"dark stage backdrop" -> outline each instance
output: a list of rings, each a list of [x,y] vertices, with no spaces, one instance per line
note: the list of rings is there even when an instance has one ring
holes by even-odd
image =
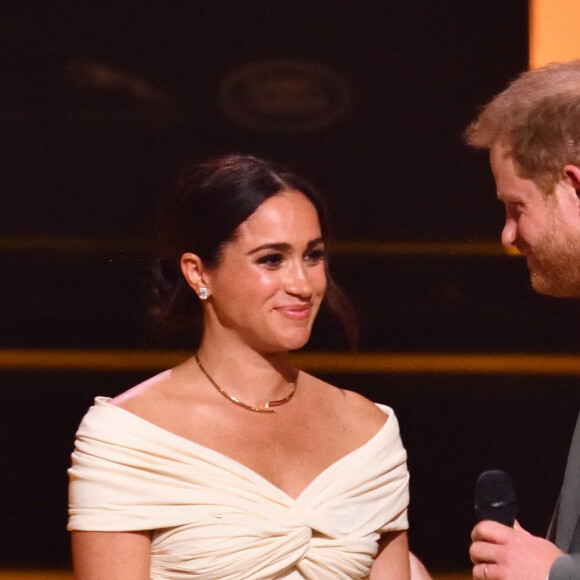
[[[17,2],[2,8],[1,157],[0,231],[5,234],[124,236],[149,234],[152,212],[177,166],[192,156],[236,150],[260,154],[289,164],[311,178],[331,199],[338,237],[388,240],[496,237],[500,212],[489,195],[490,177],[483,157],[463,147],[461,133],[477,108],[527,65],[527,3],[523,0],[424,1],[420,0],[238,0],[138,1]],[[285,77],[275,86],[260,82],[259,73],[227,90],[243,67],[280,59],[316,66],[344,81],[319,80],[323,85],[305,86],[303,77]],[[262,118],[304,116],[304,122],[281,122],[274,128],[248,126],[226,103],[237,98],[247,108],[260,108]],[[340,113],[335,121],[319,129],[307,120],[326,110],[324,104]]]
[[[527,65],[527,3],[523,0],[306,0],[74,1],[4,3],[0,23],[2,86],[0,100],[0,348],[143,348],[157,345],[144,320],[152,227],[156,207],[178,168],[191,157],[231,151],[254,153],[282,161],[314,181],[329,199],[338,241],[497,241],[502,218],[485,155],[465,148],[460,134],[477,109]],[[574,377],[328,375],[328,380],[393,406],[398,413],[412,473],[411,546],[431,568],[468,568],[467,544],[473,520],[472,491],[477,473],[494,466],[512,471],[522,502],[521,522],[537,534],[544,533],[556,498],[578,403]],[[381,352],[575,352],[580,328],[576,304],[539,297],[530,290],[524,264],[503,256],[354,254],[335,255],[336,276],[354,298],[362,320],[362,350]],[[114,395],[145,377],[140,373],[0,371],[0,417],[3,467],[0,565],[70,565],[66,521],[66,473],[75,429],[95,394]],[[333,326],[323,321],[314,334],[311,350],[344,350]]]

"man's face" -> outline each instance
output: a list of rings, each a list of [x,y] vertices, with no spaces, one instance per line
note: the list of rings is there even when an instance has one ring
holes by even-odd
[[[497,187],[498,198],[506,205],[506,219],[502,234],[502,243],[506,246],[514,246],[526,257],[533,288],[540,293],[562,297],[580,297],[580,204],[573,181],[568,177],[563,169],[562,178],[556,185],[552,193],[546,194],[531,180],[520,176],[508,148],[497,142],[490,151],[490,160]]]

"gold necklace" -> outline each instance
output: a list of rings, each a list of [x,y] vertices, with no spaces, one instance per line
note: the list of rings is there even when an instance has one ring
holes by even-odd
[[[197,353],[195,353],[195,359],[202,372],[215,388],[226,398],[235,404],[245,409],[259,413],[276,413],[277,411],[269,407],[283,405],[291,400],[295,393],[297,385],[297,379],[295,382],[289,395],[282,399],[271,401],[267,401],[258,407],[254,407],[246,404],[228,393],[221,387],[217,384],[204,368],[199,359]]]

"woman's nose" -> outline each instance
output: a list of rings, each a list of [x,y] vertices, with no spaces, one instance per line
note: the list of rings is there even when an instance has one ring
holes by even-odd
[[[305,266],[296,264],[291,267],[288,272],[285,288],[288,293],[299,296],[303,298],[308,298],[312,293],[312,286]]]

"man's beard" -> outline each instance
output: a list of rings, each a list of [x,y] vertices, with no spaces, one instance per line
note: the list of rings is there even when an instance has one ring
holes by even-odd
[[[573,238],[564,234],[556,223],[552,227],[548,227],[531,249],[531,257],[532,265],[529,264],[532,287],[539,293],[559,297],[580,297],[580,238]]]

